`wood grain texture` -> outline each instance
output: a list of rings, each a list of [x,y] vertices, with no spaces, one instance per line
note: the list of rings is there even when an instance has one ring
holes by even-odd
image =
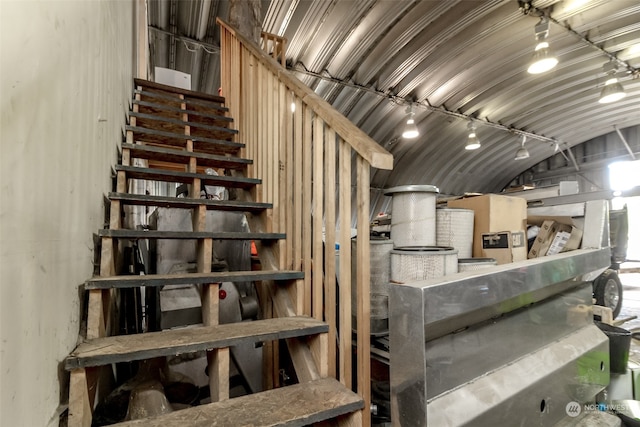
[[[191,98],[199,100],[208,101],[211,103],[224,104],[226,98],[199,92],[193,91],[172,86],[165,85],[158,83],[138,78],[134,78],[135,85],[144,88],[148,88],[162,90],[174,94],[180,94],[185,96],[185,98]]]
[[[327,332],[327,325],[309,317],[299,316],[295,317],[278,318],[228,324],[176,329],[140,334],[104,337],[86,341],[78,346],[65,361],[65,369],[70,370],[91,366],[101,366],[106,364],[145,359],[228,347],[241,343],[269,341],[318,334]]]
[[[351,211],[352,193],[351,181],[352,177],[351,170],[351,147],[340,139],[339,146],[339,195],[340,223],[339,227],[340,233],[338,239],[341,247],[339,263],[340,277],[338,278],[339,288],[339,317],[338,322],[340,326],[339,334],[339,367],[341,383],[350,388],[352,381],[352,313],[351,291],[352,287],[351,278],[352,261],[351,256],[351,223],[352,215]]]
[[[114,200],[120,200],[122,204],[146,206],[171,207],[187,209],[196,208],[200,206],[204,206],[208,209],[213,210],[234,211],[243,212],[260,212],[271,207],[270,203],[241,202],[230,200],[218,200],[200,199],[152,196],[140,195],[121,193],[109,193],[109,199]]]
[[[357,372],[358,394],[363,397],[366,409],[370,407],[371,400],[370,375],[370,297],[370,247],[369,242],[370,220],[369,216],[370,198],[370,167],[363,158],[359,157],[356,162],[357,188],[357,226],[358,230],[357,237],[357,274],[357,295],[361,296],[357,302]],[[371,425],[371,415],[369,411],[363,411],[363,425]]]
[[[325,320],[329,325],[329,342],[328,351],[329,375],[336,378],[336,336],[337,328],[336,305],[336,250],[335,245],[336,237],[336,135],[334,130],[328,127],[325,131],[324,156],[324,218],[325,224],[324,267],[324,299]]]
[[[229,371],[230,353],[229,348],[221,348],[219,349],[208,352],[208,360],[209,364],[208,368],[209,382],[211,401],[214,402],[223,401],[229,399],[230,384],[229,379]]]
[[[92,417],[91,405],[90,407],[86,373],[85,369],[75,369],[71,371],[69,388],[70,392],[69,397],[69,404],[68,427],[91,427]]]
[[[119,165],[114,168],[119,173],[126,174],[127,178],[166,182],[183,183],[191,183],[195,178],[200,179],[201,183],[205,185],[230,187],[239,188],[249,188],[261,182],[261,180],[241,177],[234,177],[222,175],[210,175],[203,173],[195,173],[166,170],[128,166],[121,166]],[[124,192],[124,190],[119,190],[116,192]]]
[[[240,34],[234,32],[234,37],[248,49],[265,68],[268,73],[277,76],[295,95],[312,108],[316,114],[346,140],[355,151],[372,166],[381,169],[393,169],[393,156],[365,133],[318,95],[314,91],[299,80],[291,73],[282,67],[268,55],[259,49],[256,45]],[[225,26],[225,22],[218,17],[217,21],[219,25]]]
[[[191,137],[182,133],[177,133],[139,127],[126,126],[126,130],[132,132],[134,141],[139,141],[150,142],[168,146],[185,147],[185,141]],[[240,148],[244,147],[244,144],[235,142],[203,137],[194,138],[194,151],[198,151],[216,154],[236,154]]]
[[[262,233],[240,232],[212,232],[208,231],[190,232],[177,231],[137,230],[119,229],[121,230],[105,229],[98,230],[98,236],[105,237],[136,240],[141,239],[202,239],[206,238],[218,240],[277,240],[286,238],[284,233]]]
[[[133,104],[138,107],[138,111],[142,113],[158,115],[165,117],[177,117],[183,112],[189,115],[191,120],[196,120],[209,119],[204,122],[206,123],[218,123],[218,125],[222,125],[224,123],[230,124],[234,122],[233,118],[224,116],[224,112],[220,111],[216,114],[209,114],[188,108],[184,109],[150,101],[142,101],[138,99],[134,99]],[[135,95],[140,97],[140,94]]]
[[[191,153],[186,151],[162,146],[144,145],[129,143],[122,143],[122,150],[129,149],[131,158],[136,158],[161,161],[171,163],[178,163],[183,165],[187,165],[192,157],[196,159],[199,166],[207,166],[216,168],[241,169],[252,163],[252,160],[234,157],[204,153]]]
[[[255,426],[274,426],[301,427],[357,411],[363,407],[362,399],[333,379],[322,379],[311,382],[302,383],[210,404],[186,409],[157,418],[132,421],[115,425],[121,427],[168,427]]]
[[[145,286],[161,286],[174,284],[178,285],[189,284],[198,284],[219,283],[227,281],[231,282],[254,281],[283,281],[301,279],[304,273],[297,271],[277,271],[261,270],[259,271],[207,272],[187,274],[139,275],[131,275],[104,277],[95,277],[88,280],[85,284],[85,289],[99,289],[122,288]]]

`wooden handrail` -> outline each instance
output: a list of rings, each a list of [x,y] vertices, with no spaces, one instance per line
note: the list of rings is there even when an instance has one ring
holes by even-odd
[[[273,73],[298,97],[305,103],[313,108],[314,112],[326,123],[333,128],[352,146],[355,151],[373,167],[380,169],[391,170],[393,166],[393,156],[348,119],[288,71],[280,66],[278,62],[264,52],[252,41],[241,34],[219,17],[216,23],[226,30],[239,40],[247,50],[257,58]]]
[[[328,365],[318,367],[322,376],[331,375],[352,388],[352,315],[356,322],[357,341],[356,364],[357,391],[369,409],[371,399],[370,380],[370,198],[370,168],[392,169],[394,157],[283,67],[284,53],[270,50],[273,45],[265,44],[266,53],[254,42],[244,37],[223,21],[218,19],[221,30],[221,84],[227,107],[237,126],[239,141],[246,143],[242,155],[253,160],[247,171],[247,177],[263,179],[253,193],[254,200],[273,203],[273,209],[261,219],[264,231],[284,232],[287,238],[264,250],[258,249],[258,254],[268,252],[263,267],[278,269],[294,269],[304,272],[304,282],[300,281],[283,292],[272,293],[270,302],[264,294],[261,302],[264,315],[294,313],[312,316],[329,324],[327,354],[321,355]],[[276,350],[267,348],[265,364],[272,372],[278,358]],[[313,357],[301,356],[301,349],[289,348],[292,357],[304,366]],[[353,218],[357,219],[357,237],[354,248],[351,232]],[[366,409],[362,414],[363,425],[370,425],[370,413]],[[268,53],[279,56],[280,63],[273,59]],[[337,249],[339,244],[340,260],[336,261]],[[355,294],[354,307],[350,304]]]

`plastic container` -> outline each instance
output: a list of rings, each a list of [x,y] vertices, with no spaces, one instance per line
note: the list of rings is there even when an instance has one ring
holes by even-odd
[[[600,329],[603,332],[608,336],[609,340],[610,368],[611,373],[623,374],[626,373],[627,365],[629,356],[629,352],[631,340],[631,332],[625,329],[600,322],[594,322]]]

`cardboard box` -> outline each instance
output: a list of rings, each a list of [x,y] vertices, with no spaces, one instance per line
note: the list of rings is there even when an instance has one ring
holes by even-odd
[[[583,232],[574,225],[573,220],[569,217],[530,217],[528,221],[530,225],[540,225],[540,230],[528,254],[528,258],[534,258],[551,255],[576,249],[580,247]]]
[[[473,257],[483,257],[483,240],[482,235],[486,233],[510,232],[512,240],[522,237],[524,244],[520,245],[518,241],[510,249],[513,261],[527,260],[527,246],[525,236],[527,217],[527,202],[524,198],[492,194],[476,196],[447,201],[447,206],[453,208],[462,208],[474,210]]]
[[[502,231],[504,232],[488,233],[482,234],[482,244],[483,248],[482,253],[482,258],[495,258],[498,265],[509,263],[516,261],[515,257],[518,257],[523,247],[526,249],[526,239],[523,231],[516,232]]]

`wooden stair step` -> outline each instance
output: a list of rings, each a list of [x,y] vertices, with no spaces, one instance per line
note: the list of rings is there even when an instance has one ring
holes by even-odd
[[[133,240],[142,239],[206,239],[208,238],[216,240],[281,240],[287,236],[283,233],[262,233],[240,232],[211,232],[203,231],[199,232],[189,231],[166,231],[150,230],[108,229],[102,229],[97,233],[101,237],[108,237],[122,239],[129,239]]]
[[[218,186],[248,189],[256,185],[261,183],[261,179],[256,179],[241,177],[236,177],[220,175],[211,175],[200,173],[193,173],[169,170],[165,170],[152,168],[146,168],[131,166],[116,165],[115,170],[117,172],[122,171],[126,173],[127,178],[156,181],[172,182],[177,183],[192,183],[194,179],[200,179],[202,185]]]
[[[133,93],[136,98],[139,96],[140,100],[147,101],[151,100],[155,103],[160,103],[164,105],[176,108],[181,108],[183,104],[186,105],[187,109],[194,109],[197,111],[209,114],[224,114],[228,112],[228,108],[220,104],[188,98],[182,99],[176,96],[174,96],[155,91],[135,89]]]
[[[200,206],[204,206],[209,210],[232,211],[258,213],[273,207],[271,203],[246,202],[231,200],[216,200],[174,197],[154,196],[140,195],[124,193],[109,193],[108,199],[113,200],[119,200],[122,204],[144,206],[169,207],[188,209],[192,209]]]
[[[130,150],[132,158],[151,160],[188,165],[191,158],[195,158],[199,166],[233,169],[241,169],[253,163],[252,160],[213,154],[192,152],[164,147],[149,145],[122,143],[121,148]]]
[[[240,149],[244,147],[244,144],[235,142],[198,136],[185,135],[184,133],[175,133],[140,127],[127,125],[125,130],[133,132],[135,141],[141,141],[177,147],[186,147],[186,140],[192,140],[194,151],[216,154],[216,153],[223,154],[227,153],[232,154],[236,154]]]
[[[213,139],[227,140],[239,133],[235,129],[190,121],[185,121],[178,118],[171,118],[158,115],[135,112],[129,112],[129,117],[136,117],[136,126],[149,129],[153,129],[177,133],[175,132],[184,133],[185,126],[190,126],[190,135],[193,137],[205,136],[209,135]]]
[[[184,109],[163,104],[147,101],[143,101],[134,99],[133,104],[138,106],[138,111],[142,113],[162,115],[164,117],[170,116],[173,117],[179,117],[183,114],[188,114],[190,120],[206,119],[221,126],[227,125],[234,122],[233,118],[216,114],[210,114],[200,111],[188,109]]]
[[[254,343],[326,333],[328,329],[327,323],[305,316],[295,316],[199,327],[174,329],[157,332],[114,336],[92,339],[80,344],[76,348],[65,360],[65,369],[70,370],[80,368],[105,365],[116,363],[147,359],[228,347],[244,343]]]
[[[232,282],[267,281],[286,281],[304,279],[304,273],[299,271],[283,270],[251,270],[249,271],[241,271],[198,273],[139,275],[107,276],[103,277],[93,277],[85,282],[85,289],[101,289],[124,288],[132,288],[144,286],[150,286],[155,287],[169,285],[209,284],[213,283]]]
[[[198,103],[206,106],[217,107],[224,111],[228,111],[228,108],[224,107],[225,98],[220,96],[203,93],[175,87],[136,78],[134,81],[134,86],[166,92],[168,94],[161,94],[157,92],[152,92],[136,89],[138,91],[145,93],[151,93],[165,96],[166,98],[173,99],[180,99],[175,95],[184,95],[184,102]]]
[[[115,424],[119,427],[178,427],[189,426],[193,427],[228,426],[275,426],[298,427],[310,425],[351,413],[363,409],[364,405],[362,398],[332,378],[324,378],[230,399],[180,410],[161,416]]]

